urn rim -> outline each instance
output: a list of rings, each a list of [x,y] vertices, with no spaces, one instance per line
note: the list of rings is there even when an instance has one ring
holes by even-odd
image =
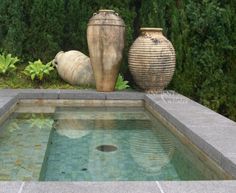
[[[141,33],[142,32],[147,31],[149,31],[162,32],[163,30],[163,28],[159,28],[147,27],[144,27],[140,28]]]
[[[98,9],[100,10],[97,12],[101,13],[99,12],[104,12],[115,13],[115,11],[110,9]]]

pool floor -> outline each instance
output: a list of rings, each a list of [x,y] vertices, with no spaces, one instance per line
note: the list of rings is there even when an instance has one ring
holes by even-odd
[[[143,181],[166,180],[215,180],[224,179],[224,175],[221,175],[213,169],[207,166],[202,159],[191,151],[185,146],[159,121],[152,116],[148,111],[143,108],[107,108],[103,107],[93,108],[56,107],[55,110],[49,113],[26,113],[20,109],[10,117],[10,119],[2,126],[0,136],[0,180],[31,180],[54,181]]]

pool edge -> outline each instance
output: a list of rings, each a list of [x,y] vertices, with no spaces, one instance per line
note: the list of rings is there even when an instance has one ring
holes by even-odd
[[[93,193],[99,193],[103,192],[110,193],[122,193],[126,192],[133,193],[188,193],[211,193],[215,192],[220,193],[235,193],[236,187],[235,181],[183,181],[179,182],[175,181],[162,181],[144,182],[138,181],[136,182],[0,182],[1,192],[8,193],[40,193],[45,192],[56,193],[60,192],[61,193],[75,192],[86,193],[90,192]]]
[[[227,172],[236,178],[236,127],[236,123],[211,110],[206,107],[199,104],[177,93],[173,93],[175,94],[147,95],[145,97],[145,102],[153,107],[156,111],[176,128],[183,134],[195,145],[204,152],[212,159],[221,167]],[[201,121],[209,118],[206,116],[210,116],[209,121],[211,117],[215,117],[222,120],[222,126],[209,125],[207,121]],[[223,128],[229,129],[235,133],[224,133],[224,135],[220,135],[217,131]],[[190,113],[186,113],[187,109],[193,109]],[[194,125],[196,118],[198,122],[197,126]],[[230,145],[231,149],[227,149],[229,142],[231,143]]]

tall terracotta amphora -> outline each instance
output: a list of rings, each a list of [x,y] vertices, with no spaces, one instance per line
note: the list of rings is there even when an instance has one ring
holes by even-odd
[[[88,24],[87,33],[87,38],[91,62],[94,73],[96,83],[96,87],[97,91],[108,92],[114,90],[119,71],[123,53],[124,46],[125,30],[125,26],[124,22],[118,15],[115,11],[111,10],[99,10],[99,12],[94,14],[94,15],[90,20]]]
[[[172,44],[163,36],[162,32],[162,28],[141,28],[141,33],[139,37],[135,41],[131,47],[129,53],[129,68],[134,79],[138,86],[144,90],[149,93],[157,93],[163,90],[168,84],[171,80],[175,70],[175,61],[176,63],[175,55],[175,51]]]

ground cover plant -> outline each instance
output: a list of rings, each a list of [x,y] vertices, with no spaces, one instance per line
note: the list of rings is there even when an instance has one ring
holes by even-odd
[[[31,80],[35,80],[35,79],[39,81],[42,81],[45,76],[47,75],[49,76],[51,71],[55,70],[54,69],[52,65],[52,62],[46,63],[48,64],[43,64],[40,59],[38,60],[33,62],[29,62],[29,65],[27,66],[26,67],[23,72],[24,72],[25,75],[31,78]]]
[[[8,55],[2,54],[0,56],[0,74],[6,74],[14,71],[15,69],[16,71],[16,67],[15,64],[20,61],[19,60],[17,57],[12,57],[11,54],[6,54]]]

